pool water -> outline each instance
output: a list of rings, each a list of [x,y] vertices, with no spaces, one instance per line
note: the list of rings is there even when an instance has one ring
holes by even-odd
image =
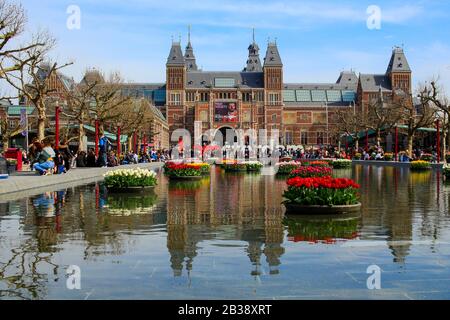
[[[323,217],[285,215],[282,193],[286,187],[285,178],[255,174],[232,174],[213,167],[211,176],[200,181],[170,182],[159,172],[159,184],[154,191],[143,194],[109,194],[101,182],[29,197],[0,204],[0,299],[450,299],[450,184],[445,184],[439,172],[411,173],[405,168],[355,166],[352,170],[335,170],[335,176],[351,177],[361,184],[361,200],[363,207],[360,215]],[[70,266],[78,266],[80,290],[67,285],[73,277],[67,273]],[[369,289],[368,282],[374,270],[379,270],[380,289]]]

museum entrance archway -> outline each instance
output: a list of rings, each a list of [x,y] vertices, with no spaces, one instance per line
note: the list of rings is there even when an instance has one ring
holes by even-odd
[[[225,126],[218,129],[214,137],[214,141],[216,145],[224,146],[229,145],[231,146],[238,142],[238,138],[236,130],[231,127]]]

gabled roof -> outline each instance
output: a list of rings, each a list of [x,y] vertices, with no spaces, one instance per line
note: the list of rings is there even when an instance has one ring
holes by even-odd
[[[379,88],[381,87],[383,91],[391,91],[392,89],[390,80],[388,76],[383,74],[360,74],[360,80],[361,86],[363,91],[377,92],[381,89]]]
[[[167,61],[167,66],[184,66],[185,64],[185,60],[182,51],[180,42],[173,42],[172,45]]]
[[[357,85],[358,81],[358,77],[354,71],[342,71],[336,83],[338,84],[353,85]]]
[[[86,72],[83,78],[80,83],[80,84],[84,85],[88,84],[92,84],[96,82],[100,84],[105,82],[103,75],[98,70],[94,69],[86,71]]]
[[[75,81],[62,73],[57,71],[56,75],[60,80],[66,90],[70,91],[71,90],[75,87]],[[38,71],[37,70],[37,75],[40,80],[40,81],[44,81],[48,78],[51,67],[49,63],[45,63],[41,65],[40,64]]]
[[[283,65],[278,49],[276,43],[269,43],[268,46],[265,59],[264,60],[264,67],[282,67]]]
[[[393,48],[392,56],[387,69],[386,74],[389,74],[393,72],[411,72],[411,70],[409,64],[402,48]]]

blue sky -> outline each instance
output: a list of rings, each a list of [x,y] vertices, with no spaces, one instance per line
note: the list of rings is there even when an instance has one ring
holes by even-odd
[[[256,39],[264,56],[268,37],[276,38],[285,68],[285,82],[335,82],[341,70],[353,69],[362,73],[383,73],[386,69],[393,45],[404,46],[413,74],[415,83],[426,81],[438,75],[450,94],[450,1],[424,0],[397,1],[393,0],[349,1],[296,1],[274,0],[269,1],[193,0],[188,1],[176,0],[155,1],[151,0],[22,0],[29,16],[29,29],[47,28],[58,40],[58,46],[54,52],[54,57],[61,61],[72,60],[76,63],[64,72],[78,80],[87,67],[96,67],[106,71],[119,71],[127,81],[140,82],[160,82],[165,80],[165,63],[170,48],[172,35],[177,41],[180,35],[183,47],[187,39],[187,25],[192,24],[192,41],[199,66],[206,70],[241,70],[245,65],[248,45],[251,40],[251,28],[256,27]],[[77,5],[81,10],[81,30],[70,30],[65,26],[68,16],[66,12],[68,5]],[[378,5],[381,9],[381,30],[368,30],[366,23],[368,16],[366,12],[369,5]]]

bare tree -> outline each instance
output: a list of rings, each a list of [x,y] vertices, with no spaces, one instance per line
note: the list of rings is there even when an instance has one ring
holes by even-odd
[[[381,132],[384,130],[388,130],[392,128],[400,121],[402,114],[401,109],[399,105],[393,102],[391,98],[387,99],[384,97],[382,92],[380,89],[379,98],[370,100],[368,106],[368,111],[363,118],[362,124],[366,130],[370,129],[375,131],[375,135],[378,148],[381,146]]]
[[[34,43],[45,43],[45,45],[33,47],[12,57],[17,63],[23,65],[23,67],[14,72],[4,74],[6,81],[14,88],[19,91],[19,96],[36,107],[38,115],[38,139],[42,141],[45,137],[45,129],[47,117],[47,110],[48,104],[46,100],[51,94],[56,92],[57,88],[48,80],[56,76],[59,70],[66,67],[72,63],[67,63],[60,65],[56,62],[50,62],[48,55],[55,45],[56,40],[46,33],[42,32],[35,36]]]
[[[422,91],[421,96],[424,102],[429,103],[437,109],[444,119],[443,124],[444,133],[443,137],[446,146],[450,146],[450,102],[444,91],[439,84],[437,79],[430,82],[430,86],[425,85]],[[446,150],[444,148],[443,152],[445,157]]]
[[[355,142],[355,146],[358,151],[359,147],[359,132],[363,129],[361,113],[356,113],[353,108],[342,108],[344,109],[339,109],[335,112],[337,121],[336,129],[338,134],[341,135],[343,134],[348,137],[352,137]]]
[[[401,122],[405,124],[408,144],[408,156],[411,158],[413,154],[413,140],[420,128],[428,127],[433,124],[436,116],[436,109],[427,98],[427,89],[423,86],[419,88],[418,101],[416,104],[410,95],[397,96],[394,102],[398,107],[400,111],[400,116]]]
[[[89,105],[89,113],[93,115],[99,122],[101,131],[104,131],[104,125],[117,120],[123,115],[123,107],[130,104],[131,98],[127,96],[122,95],[123,81],[119,73],[115,72],[110,74],[106,81],[103,74],[98,71],[94,71],[97,74],[86,76],[83,80],[84,85],[88,86],[88,87],[96,83],[94,87],[90,92],[91,103]]]
[[[0,127],[1,139],[4,151],[8,150],[9,146],[9,142],[11,138],[19,134],[25,130],[27,129],[21,125],[20,121],[13,121],[8,115],[6,111],[4,116],[0,118]]]
[[[118,123],[120,123],[123,129],[122,132],[130,137],[129,143],[129,147],[131,150],[131,140],[134,133],[138,134],[142,131],[149,134],[149,139],[151,139],[153,134],[153,120],[154,115],[152,111],[151,106],[149,101],[143,98],[139,99],[132,99],[127,103],[122,105],[119,110],[121,115],[118,119]]]
[[[77,137],[78,143],[78,150],[85,150],[84,140],[85,132],[84,125],[90,122],[90,116],[89,112],[92,101],[92,94],[98,85],[97,80],[89,83],[83,82],[79,85],[74,87],[66,96],[67,105],[67,109],[64,111],[64,115],[70,119],[76,121],[78,128],[78,133]]]
[[[14,56],[22,52],[44,45],[42,42],[37,42],[33,41],[29,44],[21,45],[18,44],[18,37],[24,32],[27,19],[24,8],[19,4],[15,4],[5,0],[0,0],[0,79],[4,78],[5,73],[16,71],[22,68],[26,61],[18,61],[14,59]]]

